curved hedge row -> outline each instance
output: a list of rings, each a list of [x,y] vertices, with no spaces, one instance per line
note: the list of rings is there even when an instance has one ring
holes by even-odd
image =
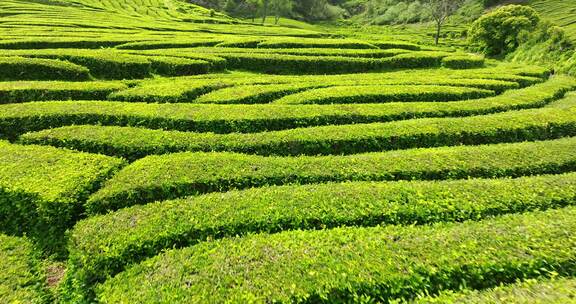
[[[524,304],[538,303],[559,304],[573,303],[576,298],[576,279],[572,278],[564,278],[560,277],[546,280],[530,280],[514,284],[501,286],[491,289],[478,291],[450,292],[443,292],[440,296],[434,297],[426,297],[413,301],[417,304],[465,303],[470,304],[497,303]]]
[[[386,58],[410,52],[410,51],[402,49],[387,49],[383,50],[373,49],[342,49],[320,48],[301,48],[279,49],[274,48],[264,49],[253,49],[231,48],[220,49],[216,48],[208,48],[206,49],[199,49],[195,51],[214,53],[254,53],[279,54],[313,56],[336,56],[351,57],[374,58]]]
[[[450,117],[494,113],[508,110],[540,107],[563,96],[568,91],[576,87],[576,82],[572,78],[556,76],[547,82],[519,90],[508,91],[498,96],[480,100],[456,102],[368,104],[346,105],[301,105],[297,107],[286,105],[216,105],[119,103],[115,102],[69,102],[31,103],[8,105],[0,105],[0,135],[5,138],[13,138],[25,132],[69,125],[88,124],[131,126],[141,126],[149,128],[189,131],[207,131],[220,133],[243,132],[247,133],[323,125],[378,122],[427,117]],[[180,87],[157,86],[156,97],[160,99],[162,93],[171,94]],[[125,98],[130,100],[141,89],[135,88],[131,94],[121,93],[115,94],[113,98]],[[192,85],[181,89],[190,90]],[[204,86],[199,86],[200,93]]]
[[[463,55],[456,55],[452,56],[449,56],[442,59],[442,66],[453,69],[465,69],[480,68],[484,66],[485,61],[484,57],[479,56]]]
[[[420,46],[416,44],[404,41],[392,41],[381,40],[379,41],[371,41],[370,43],[376,46],[381,49],[401,49],[417,51],[421,50]]]
[[[42,37],[35,37],[33,38],[4,40],[0,41],[0,49],[20,50],[25,49],[43,49],[66,48],[91,49],[98,49],[106,47],[112,47],[129,42],[128,40],[121,38],[117,39],[111,38],[99,38],[95,39],[85,38],[58,38],[52,37],[48,38]]]
[[[214,46],[218,44],[223,42],[223,40],[211,39],[196,39],[194,40],[179,40],[157,41],[143,41],[131,42],[123,44],[116,46],[117,49],[138,50],[161,49],[175,48],[196,47]]]
[[[25,239],[8,236],[0,234],[0,300],[4,303],[49,303],[49,296],[44,284],[44,275],[40,269],[38,256],[34,249],[32,244]]]
[[[25,56],[47,58],[54,58],[69,61],[73,63],[87,67],[90,71],[90,74],[98,78],[109,79],[134,79],[145,78],[150,75],[151,68],[151,64],[146,58],[138,56],[134,56],[106,50],[77,50],[63,49],[61,50],[44,50],[24,51]]]
[[[112,100],[132,102],[151,102],[166,103],[191,101],[202,95],[210,92],[231,85],[224,82],[216,80],[191,80],[179,82],[177,81],[165,81],[157,82],[153,80],[152,81],[142,83],[138,86],[111,94],[108,99]]]
[[[202,54],[179,57],[172,56],[168,53],[164,54],[147,56],[144,52],[135,54],[111,49],[107,50],[56,49],[48,50],[20,50],[0,51],[0,55],[0,59],[6,58],[26,62],[45,61],[60,62],[52,59],[69,61],[71,66],[80,65],[86,75],[79,80],[88,79],[87,67],[93,77],[105,79],[136,79],[147,78],[154,72],[167,76],[174,76],[204,74],[211,70],[219,70],[225,61],[220,58],[221,62],[213,59],[217,57]],[[63,78],[64,79],[76,80],[73,77]],[[18,75],[15,75],[13,79],[17,79]],[[60,78],[46,78],[50,79],[62,79]],[[16,56],[28,57],[21,58]]]
[[[128,87],[125,83],[116,81],[103,82],[67,82],[45,81],[39,81],[37,82],[0,82],[0,104],[11,103],[18,103],[32,101],[65,100],[87,100],[98,99],[102,100],[107,99],[111,93],[127,89]]]
[[[576,87],[576,83],[572,78],[556,77],[547,82],[519,90],[508,91],[499,96],[480,100],[456,102],[367,104],[349,105],[301,105],[297,107],[286,105],[205,105],[183,104],[153,104],[83,101],[78,101],[0,105],[0,136],[4,138],[14,138],[26,132],[69,125],[89,124],[131,126],[142,126],[147,128],[224,133],[239,132],[248,133],[323,125],[380,122],[426,117],[451,117],[493,113],[516,109],[540,107],[563,96],[565,92]],[[171,94],[177,88],[166,85],[157,85],[157,99],[164,92]],[[139,89],[135,87],[134,91],[115,94],[113,98],[131,98],[129,92],[137,93]],[[205,84],[199,84],[197,94],[204,91]],[[189,87],[182,87],[183,90],[195,90],[191,83]]]
[[[0,57],[0,80],[11,80],[62,80],[79,81],[91,79],[90,78],[89,70],[87,68],[68,62],[57,60],[32,58],[12,57]]]
[[[295,156],[300,155],[337,155],[367,152],[417,148],[497,143],[554,139],[567,136],[576,136],[576,95],[563,101],[570,106],[517,111],[480,116],[460,118],[432,118],[383,123],[317,127],[248,134],[232,134],[192,133],[177,131],[152,130],[132,127],[74,126],[50,129],[22,135],[20,139],[21,143],[50,145],[75,149],[88,152],[119,156],[133,160],[153,154],[161,154],[186,151],[199,152],[220,151],[267,155]]]
[[[119,95],[130,96],[129,101],[178,102],[194,102],[194,97],[186,94],[196,86],[204,84],[209,85],[215,84],[221,87],[258,85],[295,85],[300,86],[305,85],[321,87],[344,86],[413,85],[432,85],[462,87],[467,87],[490,90],[500,93],[520,87],[519,82],[525,85],[525,81],[538,83],[537,79],[518,79],[514,76],[501,78],[511,78],[506,81],[502,80],[475,78],[451,78],[444,76],[438,77],[437,75],[421,78],[411,76],[399,75],[399,79],[382,78],[378,79],[372,74],[363,74],[356,77],[341,77],[319,76],[302,76],[299,80],[292,76],[283,76],[247,77],[242,75],[238,76],[226,76],[216,77],[209,75],[202,77],[193,77],[168,79],[158,79],[140,82],[137,86],[126,92],[120,92]],[[170,86],[173,90],[158,90],[163,86]]]
[[[250,54],[240,53],[219,53],[218,55],[227,59],[227,67],[230,69],[237,69],[279,74],[339,74],[398,69],[424,68],[439,67],[442,58],[447,56],[450,53],[436,52],[414,52],[381,59],[327,56],[305,56],[274,54],[266,54],[254,53]]]
[[[299,93],[290,95],[275,101],[275,103],[282,104],[323,104],[346,103],[375,103],[398,102],[431,101],[452,101],[483,98],[490,97],[496,94],[492,91],[474,88],[443,86],[421,85],[397,85],[393,86],[379,85],[377,86],[341,86],[313,89]]]
[[[95,189],[125,163],[121,160],[104,156],[69,151],[46,147],[13,145],[0,140],[0,231],[12,234],[21,235],[26,234],[38,242],[42,249],[52,253],[59,253],[58,250],[62,250],[64,231],[76,221],[82,210],[82,204]]]
[[[211,63],[203,60],[190,59],[186,58],[170,57],[153,56],[147,58],[151,63],[152,72],[158,74],[165,76],[182,76],[191,75],[206,74],[210,71],[211,67]]]
[[[192,303],[215,302],[237,303],[258,302],[281,303],[345,303],[361,301],[384,302],[399,298],[412,299],[418,294],[433,293],[448,289],[489,287],[550,272],[569,274],[576,270],[576,207],[566,209],[507,216],[477,222],[419,227],[340,228],[331,230],[286,232],[272,235],[263,234],[204,243],[186,249],[172,250],[146,261],[107,281],[96,288],[99,303],[137,302],[142,303],[168,303],[181,302]]]
[[[372,226],[384,224],[400,224],[405,225],[474,220],[496,215],[576,205],[576,174],[572,174],[521,178],[430,182],[402,182],[380,183],[357,182],[353,183],[271,187],[206,195],[185,199],[138,206],[101,216],[92,217],[78,222],[70,234],[69,251],[69,261],[72,269],[68,276],[69,282],[89,286],[121,271],[124,267],[173,247],[188,246],[209,239],[260,232],[274,233],[285,230],[304,229],[323,229],[347,225],[360,226]]]
[[[122,170],[113,178],[106,182],[104,187],[89,198],[86,209],[91,213],[98,213],[153,201],[217,191],[267,185],[279,185],[293,183],[305,184],[332,181],[363,181],[404,180],[425,179],[430,180],[451,178],[521,176],[521,175],[559,173],[576,169],[576,156],[573,152],[576,147],[576,137],[550,141],[478,146],[447,147],[430,149],[420,149],[344,156],[268,157],[228,153],[182,153],[159,156],[150,156],[135,162]]]
[[[272,39],[268,39],[258,44],[257,47],[262,48],[329,48],[352,49],[376,49],[376,46],[367,42],[358,40],[340,39],[317,39],[295,38],[276,38]],[[398,46],[402,46],[400,43]]]
[[[321,86],[318,84],[267,84],[263,85],[242,85],[224,88],[203,95],[194,100],[195,103],[233,104],[254,104],[269,103],[285,96]]]

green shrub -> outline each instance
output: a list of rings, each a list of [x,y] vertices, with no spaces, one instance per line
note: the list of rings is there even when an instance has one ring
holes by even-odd
[[[328,74],[351,73],[376,70],[381,69],[379,66],[379,59],[326,56],[305,56],[274,54],[264,54],[254,53],[250,54],[242,53],[222,53],[218,55],[227,59],[227,69],[237,69],[262,72],[267,73],[290,74]]]
[[[410,51],[401,49],[387,49],[383,50],[375,49],[342,49],[320,48],[301,48],[279,49],[249,49],[227,48],[225,49],[212,48],[208,49],[199,49],[198,51],[229,53],[249,53],[272,54],[303,55],[301,56],[335,56],[350,57],[373,58],[386,58],[401,54],[410,53]]]
[[[414,69],[429,68],[440,67],[442,58],[443,58],[449,55],[449,53],[439,52],[416,52],[410,53],[401,54],[388,58],[382,59],[382,64],[384,69]]]
[[[484,288],[521,279],[537,277],[552,272],[572,274],[576,267],[573,257],[576,253],[576,208],[507,216],[477,222],[419,227],[339,228],[331,230],[286,232],[272,235],[264,234],[204,243],[189,248],[172,250],[146,261],[107,281],[96,288],[99,303],[137,302],[142,303],[159,303],[184,302],[189,303],[212,302],[243,303],[252,302],[287,303],[338,303],[367,302],[384,302],[399,298],[410,299],[419,294],[430,293],[467,286],[471,288]]]
[[[463,56],[452,56],[446,57],[442,59],[442,66],[453,69],[465,69],[480,68],[484,66],[484,58],[479,56],[461,55]]]
[[[219,53],[218,55],[227,59],[227,65],[228,69],[238,69],[263,72],[266,73],[289,74],[332,74],[353,73],[397,69],[422,68],[439,67],[441,59],[450,53],[436,52],[415,52],[413,53],[400,54],[392,57],[379,59],[371,58],[362,58],[335,56],[302,56],[278,54],[266,53]]]
[[[559,304],[572,303],[576,297],[576,279],[572,278],[556,278],[545,280],[530,280],[514,284],[500,286],[492,289],[480,291],[449,292],[445,292],[436,297],[424,297],[416,300],[415,303],[419,304],[458,303],[478,304],[485,303],[504,303],[519,304],[540,303]]]
[[[541,107],[564,96],[565,92],[576,87],[576,83],[572,78],[557,76],[547,82],[523,89],[508,91],[499,96],[474,101],[371,104],[301,105],[297,107],[290,105],[208,105],[186,104],[152,104],[97,101],[72,101],[0,105],[0,137],[12,139],[23,133],[70,125],[92,124],[126,126],[137,126],[155,129],[224,133],[238,132],[249,133],[325,125],[380,122],[429,117],[451,117],[495,113],[509,110]],[[165,85],[154,92],[160,98],[159,91],[163,90],[169,95],[181,87]],[[148,90],[140,93],[152,94],[153,90]],[[143,98],[135,92],[134,99]]]
[[[197,98],[194,102],[199,103],[232,104],[249,104],[268,103],[285,96],[321,86],[320,85],[310,84],[279,84],[275,85],[243,85],[225,88],[208,93]]]
[[[141,83],[137,86],[111,94],[107,99],[130,102],[158,102],[162,103],[181,102],[190,102],[200,96],[208,93],[214,90],[228,86],[227,84],[216,79],[216,80],[195,80],[178,81],[146,82]]]
[[[371,43],[381,49],[402,49],[409,50],[418,51],[422,48],[418,45],[413,43],[400,41],[371,41]]]
[[[221,151],[268,155],[294,156],[301,155],[337,155],[376,151],[429,147],[467,145],[553,139],[565,136],[576,136],[576,98],[566,99],[570,106],[501,113],[483,116],[475,116],[463,118],[433,118],[384,123],[315,127],[272,132],[265,132],[250,134],[229,134],[225,135],[144,129],[132,127],[77,126],[50,129],[23,135],[20,141],[24,143],[51,145],[70,148],[89,152],[120,156],[133,160],[152,154],[160,154],[184,151]]]
[[[0,57],[0,80],[64,80],[77,81],[88,80],[90,77],[88,69],[84,67],[68,62],[57,60],[31,58],[13,57]]]
[[[194,60],[198,60],[205,61],[210,63],[210,70],[211,72],[224,70],[226,68],[227,60],[223,58],[212,54],[216,52],[205,53],[199,52],[195,49],[161,49],[159,50],[131,51],[120,51],[121,53],[131,55],[144,56],[148,56],[149,58],[153,58],[158,56],[163,57],[169,57],[184,58]]]
[[[49,303],[49,297],[44,285],[44,275],[40,268],[38,256],[30,242],[26,239],[13,237],[0,234],[0,298],[3,303]]]
[[[353,49],[374,49],[378,47],[365,41],[341,39],[307,39],[297,38],[299,39],[291,38],[276,38],[272,39],[266,40],[258,44],[258,48],[330,48]]]
[[[92,76],[105,79],[135,79],[149,77],[151,70],[151,64],[145,57],[126,54],[117,51],[104,49],[100,50],[65,49],[56,49],[52,50],[23,50],[1,51],[0,56],[19,56],[35,58],[39,58],[58,59],[68,61],[88,68]]]
[[[243,38],[233,39],[227,40],[223,42],[216,45],[216,47],[231,48],[256,48],[260,42],[264,39],[248,37],[250,38]]]
[[[13,145],[6,142],[0,142],[0,223],[1,231],[12,234],[21,235],[26,234],[37,242],[42,249],[52,253],[63,253],[64,231],[72,226],[82,212],[82,202],[107,178],[124,163],[120,160],[103,156],[62,150],[46,147]]]
[[[104,187],[92,196],[87,203],[87,210],[91,213],[97,213],[152,201],[238,188],[295,183],[301,184],[334,181],[441,179],[452,178],[517,176],[532,174],[558,173],[576,169],[576,160],[573,151],[576,146],[576,137],[551,141],[481,146],[468,146],[384,152],[345,156],[266,157],[231,153],[182,153],[147,157],[131,164],[106,183]]]
[[[478,45],[479,49],[489,55],[502,55],[510,52],[516,49],[520,44],[522,35],[536,28],[540,20],[538,13],[532,8],[528,6],[518,5],[507,5],[490,12],[482,16],[471,25],[468,32],[470,41]]]
[[[216,39],[197,39],[195,40],[181,40],[172,41],[174,40],[166,41],[147,41],[131,42],[124,44],[116,46],[117,49],[139,50],[158,49],[179,48],[192,47],[214,46],[224,41]]]
[[[181,76],[202,74],[206,74],[209,72],[211,65],[209,62],[201,60],[197,60],[185,58],[171,57],[155,57],[148,57],[148,59],[151,63],[152,69],[153,72],[164,76]]]
[[[58,38],[52,37],[48,38],[38,37],[33,38],[4,40],[0,41],[0,49],[10,49],[17,50],[28,49],[46,49],[65,48],[92,49],[96,49],[108,47],[112,47],[129,42],[125,38],[116,39],[106,39],[108,38],[101,39],[79,38]]]
[[[85,286],[89,286],[121,271],[126,266],[155,255],[174,246],[188,246],[209,239],[260,232],[274,233],[286,230],[300,229],[304,230],[332,228],[346,225],[369,226],[392,224],[425,224],[444,221],[448,222],[472,219],[477,220],[491,216],[537,209],[538,210],[576,204],[576,173],[557,176],[530,177],[517,179],[497,179],[431,182],[397,182],[387,183],[363,182],[301,186],[268,187],[199,196],[181,200],[167,201],[124,209],[117,212],[80,221],[70,233],[69,261],[73,270],[67,280],[81,282]]]
[[[276,101],[276,103],[283,104],[323,104],[346,103],[375,103],[398,102],[433,101],[451,101],[489,97],[494,95],[494,91],[472,88],[443,86],[421,85],[399,85],[389,86],[379,85],[377,86],[342,86],[313,89],[287,96]]]
[[[61,100],[85,100],[98,99],[102,100],[107,98],[111,93],[127,89],[127,85],[121,82],[65,82],[43,81],[37,82],[0,82],[0,104],[7,103],[18,103],[32,101]]]

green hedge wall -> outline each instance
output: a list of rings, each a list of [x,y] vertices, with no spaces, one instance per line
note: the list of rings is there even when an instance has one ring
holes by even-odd
[[[196,152],[200,151],[207,152],[213,151],[246,153],[250,154],[290,156],[307,155],[344,155],[367,152],[432,147],[485,144],[553,139],[568,136],[576,136],[576,98],[564,100],[572,106],[515,111],[488,115],[459,118],[432,118],[383,123],[302,128],[289,130],[246,134],[232,134],[194,133],[175,131],[152,130],[134,127],[94,126],[74,126],[51,129],[25,134],[21,137],[20,142],[25,143],[50,145],[75,149],[88,152],[119,156],[133,160],[153,154],[161,154],[186,151]]]
[[[576,147],[576,137],[550,141],[478,146],[468,146],[410,150],[342,156],[267,157],[228,153],[182,153],[159,156],[150,156],[133,163],[121,171],[87,201],[87,212],[95,213],[158,200],[232,189],[268,185],[278,185],[296,183],[304,184],[333,181],[360,181],[407,180],[424,179],[428,180],[476,177],[496,177],[538,174],[559,173],[576,169],[576,157],[573,152]]]
[[[521,304],[538,303],[559,304],[572,303],[576,297],[576,279],[558,277],[553,279],[529,280],[523,282],[507,285],[500,286],[495,288],[479,291],[443,292],[440,296],[434,297],[423,297],[413,302],[416,304],[464,303],[472,304],[491,303],[502,303]]]
[[[40,304],[47,303],[51,300],[49,295],[44,285],[45,274],[41,269],[38,255],[33,246],[27,239],[8,236],[0,234],[0,299],[2,303],[8,303],[12,304],[21,303],[36,303]]]
[[[248,133],[324,125],[379,122],[427,117],[444,117],[465,116],[544,106],[550,102],[562,97],[569,90],[576,87],[576,82],[570,78],[557,76],[546,82],[524,89],[508,91],[499,96],[480,100],[456,102],[441,102],[338,105],[302,105],[295,107],[288,105],[206,105],[184,104],[151,104],[98,101],[70,101],[0,105],[0,136],[6,138],[14,138],[23,133],[61,126],[88,124],[131,126],[139,126],[156,129],[225,133],[238,132]],[[162,99],[161,92],[173,93],[175,89],[168,85],[156,87],[157,99]],[[130,99],[141,90],[136,88],[132,93],[115,94],[113,98]],[[183,88],[187,90],[194,86]]]
[[[398,102],[431,101],[452,101],[483,98],[490,97],[495,95],[493,91],[473,88],[427,85],[379,85],[375,86],[342,86],[314,89],[296,94],[289,95],[274,102],[282,104],[323,104],[346,103],[375,103]]]
[[[442,59],[442,66],[453,69],[465,69],[480,68],[484,66],[485,61],[484,57],[467,55],[465,56],[459,55],[461,56],[449,56]]]
[[[13,145],[6,142],[0,142],[0,228],[2,232],[18,235],[28,234],[45,252],[61,254],[64,249],[64,231],[71,226],[79,217],[83,209],[82,203],[107,178],[125,164],[121,160],[104,156],[69,151],[46,147]]]
[[[11,103],[19,103],[31,101],[69,100],[105,100],[111,93],[128,89],[128,87],[125,83],[117,81],[68,82],[50,81],[44,81],[32,82],[0,82],[0,104]]]
[[[467,286],[471,288],[484,288],[552,272],[570,274],[576,270],[576,208],[499,217],[479,222],[423,227],[342,228],[319,231],[298,231],[269,235],[265,234],[203,243],[193,247],[169,251],[132,268],[97,287],[98,300],[102,303],[137,302],[141,303],[208,302],[242,303],[253,302],[284,303],[323,303],[386,302],[396,298],[412,299],[418,294],[430,293]]]
[[[58,60],[32,58],[12,57],[0,57],[0,81],[12,80],[63,80],[78,81],[87,80],[91,77],[87,68],[72,63]]]
[[[209,62],[201,60],[197,60],[185,58],[172,57],[167,57],[155,56],[147,58],[151,62],[152,72],[160,75],[167,76],[182,76],[202,74],[206,74],[210,71],[211,65]]]
[[[555,175],[514,179],[495,179],[433,182],[362,182],[300,186],[269,187],[199,196],[181,200],[167,201],[124,209],[117,212],[80,221],[70,233],[69,260],[72,269],[67,279],[75,285],[89,286],[119,272],[126,266],[155,255],[174,246],[188,246],[209,239],[260,232],[275,233],[285,230],[304,229],[322,229],[343,226],[370,226],[390,224],[405,225],[460,221],[471,219],[477,220],[496,215],[545,209],[576,204],[576,173]]]

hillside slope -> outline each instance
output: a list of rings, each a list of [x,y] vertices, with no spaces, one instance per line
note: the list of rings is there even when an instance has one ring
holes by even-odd
[[[42,39],[73,37],[78,39],[123,40],[134,40],[158,37],[191,39],[204,37],[215,34],[234,35],[256,35],[305,36],[318,36],[316,32],[298,29],[292,29],[276,26],[255,26],[206,9],[177,0],[14,0],[2,0],[0,4],[0,39],[33,39],[38,36]]]
[[[566,0],[532,0],[529,4],[533,7],[545,18],[565,28],[568,35],[574,40],[576,40],[576,1]]]

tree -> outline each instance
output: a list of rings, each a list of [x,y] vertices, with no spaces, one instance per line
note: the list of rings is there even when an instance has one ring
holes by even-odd
[[[282,16],[285,16],[289,14],[292,10],[293,4],[292,0],[271,0],[271,9],[274,14],[275,18],[275,24],[278,24],[279,21]]]
[[[268,15],[269,7],[271,0],[260,0],[259,2],[260,10],[261,8],[262,20],[262,24],[264,24]]]
[[[464,4],[465,0],[424,0],[425,6],[428,10],[432,19],[434,20],[436,26],[435,41],[436,46],[439,42],[442,27],[445,23],[449,16],[453,14]]]
[[[481,51],[489,55],[503,55],[513,51],[520,45],[521,37],[528,35],[523,35],[535,30],[539,24],[540,18],[537,12],[533,9],[527,6],[517,5],[508,5],[486,14],[482,16],[472,24],[469,30],[469,38],[470,42],[479,46]]]

